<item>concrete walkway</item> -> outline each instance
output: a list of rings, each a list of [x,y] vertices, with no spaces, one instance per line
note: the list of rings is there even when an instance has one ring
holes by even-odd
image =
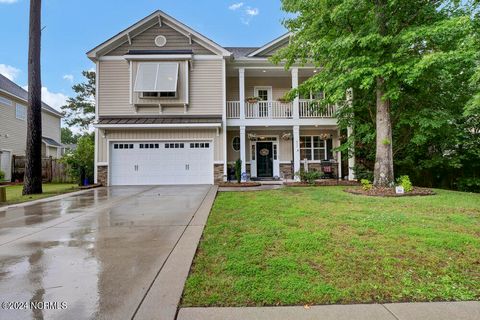
[[[305,307],[275,307],[221,308],[183,308],[179,310],[177,320],[480,320],[480,302],[476,301],[470,302],[450,302],[416,303],[376,304],[342,305],[333,305]]]

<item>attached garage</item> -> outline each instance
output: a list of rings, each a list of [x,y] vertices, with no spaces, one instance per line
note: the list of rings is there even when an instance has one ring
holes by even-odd
[[[110,178],[109,185],[163,185],[186,184],[214,184],[214,175],[213,171],[214,165],[214,147],[212,141],[204,141],[118,141],[110,142],[109,151],[110,166],[109,174]]]

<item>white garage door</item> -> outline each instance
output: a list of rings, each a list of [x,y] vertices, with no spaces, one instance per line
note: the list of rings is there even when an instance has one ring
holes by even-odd
[[[185,184],[213,184],[213,146],[211,142],[207,141],[188,141],[154,142],[113,142],[110,146],[110,185],[162,185]]]

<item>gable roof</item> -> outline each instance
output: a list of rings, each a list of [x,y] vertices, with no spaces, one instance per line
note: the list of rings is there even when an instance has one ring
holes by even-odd
[[[254,51],[248,54],[248,57],[255,57],[260,56],[261,58],[264,54],[288,44],[291,33],[289,32],[275,39]]]
[[[126,42],[130,41],[131,37],[139,34],[156,24],[160,24],[164,23],[169,26],[188,37],[194,38],[200,44],[223,56],[231,56],[230,52],[210,39],[202,35],[159,9],[148,16],[136,23],[104,42],[87,52],[87,56],[92,60],[96,59],[104,53],[106,53],[106,50],[115,48]]]
[[[256,47],[225,47],[225,49],[226,49],[232,53],[234,58],[236,59],[241,58],[243,58],[247,57],[250,53],[260,48]]]
[[[28,103],[28,92],[24,89],[15,83],[4,76],[0,74],[0,90],[23,101]],[[43,102],[42,103],[42,109],[51,113],[59,117],[64,116],[60,112]]]

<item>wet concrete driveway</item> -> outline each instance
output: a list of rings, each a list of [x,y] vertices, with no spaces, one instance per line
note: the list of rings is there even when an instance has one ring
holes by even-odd
[[[139,307],[163,265],[210,189],[210,186],[168,186],[162,187],[122,187],[97,189],[63,199],[0,211],[0,300],[1,304],[0,319],[131,319]],[[11,307],[20,308],[26,305],[9,305],[9,302],[32,302],[48,302],[36,310],[4,310]]]

